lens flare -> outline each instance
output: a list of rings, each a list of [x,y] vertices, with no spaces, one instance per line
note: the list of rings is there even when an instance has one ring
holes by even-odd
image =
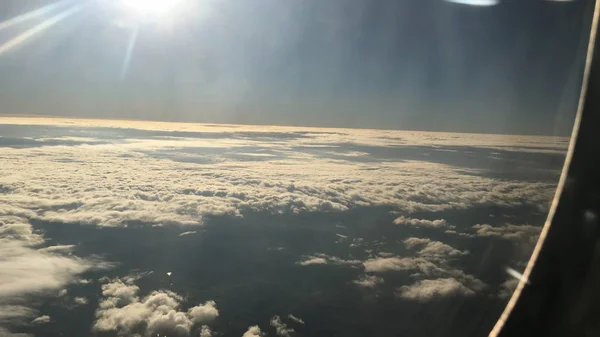
[[[181,4],[182,0],[121,0],[123,6],[134,14],[146,16],[160,16],[169,14]]]
[[[74,6],[56,15],[29,29],[4,43],[0,45],[0,55],[1,55],[16,47],[20,45],[26,41],[39,34],[58,23],[64,19],[74,14],[83,8],[80,6]]]

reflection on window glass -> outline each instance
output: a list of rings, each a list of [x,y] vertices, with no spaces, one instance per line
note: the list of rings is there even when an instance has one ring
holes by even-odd
[[[568,145],[581,84],[592,1],[475,0],[333,1],[137,0],[4,0],[0,5],[0,336],[245,336],[485,336],[497,320],[526,266],[554,194]]]

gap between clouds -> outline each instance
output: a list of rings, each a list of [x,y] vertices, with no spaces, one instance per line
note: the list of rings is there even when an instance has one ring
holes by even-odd
[[[0,269],[0,331],[4,335],[10,336],[10,328],[18,325],[47,323],[51,319],[46,314],[30,320],[37,315],[37,310],[28,306],[30,302],[30,296],[37,296],[42,297],[56,294],[56,291],[69,284],[78,282],[77,276],[89,270],[105,270],[114,266],[97,258],[81,258],[71,255],[73,246],[53,246],[41,248],[45,240],[42,234],[35,232],[27,219],[21,217],[0,215]]]

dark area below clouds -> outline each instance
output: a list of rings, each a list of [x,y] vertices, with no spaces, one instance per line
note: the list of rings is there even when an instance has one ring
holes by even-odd
[[[102,228],[33,221],[34,227],[42,231],[56,243],[78,245],[74,253],[80,256],[100,254],[110,261],[119,261],[118,267],[106,273],[83,275],[93,279],[103,276],[121,276],[134,270],[155,272],[138,280],[142,294],[161,288],[172,290],[184,296],[189,304],[212,299],[217,302],[222,317],[210,327],[226,336],[239,336],[249,325],[258,324],[266,326],[270,316],[293,314],[303,318],[307,325],[296,328],[298,336],[390,336],[407,334],[421,336],[485,335],[503,308],[504,300],[498,298],[494,292],[507,277],[502,266],[514,266],[522,257],[519,244],[498,238],[463,238],[437,231],[395,225],[389,208],[365,208],[339,213],[322,213],[302,215],[274,215],[266,213],[246,214],[245,218],[211,217],[202,228],[190,227],[198,233],[180,236],[187,228],[171,227],[154,228],[140,223],[133,223],[127,228]],[[421,303],[393,298],[395,287],[412,282],[407,271],[385,274],[385,284],[377,289],[362,289],[351,282],[363,274],[362,268],[334,265],[299,266],[295,263],[304,255],[321,253],[342,258],[366,259],[370,255],[365,249],[402,255],[408,255],[400,241],[411,236],[425,237],[446,242],[459,249],[467,249],[472,253],[459,266],[489,284],[491,289],[472,298],[453,297],[441,298],[429,303]],[[93,322],[93,308],[99,297],[99,284],[68,286],[69,296],[87,296],[91,304],[76,310],[66,307],[63,299],[47,300],[40,310],[56,318],[60,329],[43,329],[43,336],[59,336],[58,330],[68,336],[84,334]],[[435,215],[457,225],[457,231],[470,231],[470,225],[480,221],[501,224],[502,214],[509,213],[516,220],[540,223],[545,215],[526,209],[520,211],[492,208],[444,213]],[[348,247],[354,238],[364,238],[364,244],[359,247]],[[349,236],[341,240],[336,234]],[[489,218],[495,213],[499,218]]]

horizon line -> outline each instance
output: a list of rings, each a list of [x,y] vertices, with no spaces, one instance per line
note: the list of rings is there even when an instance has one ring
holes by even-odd
[[[178,125],[194,125],[236,127],[281,128],[327,129],[336,130],[356,130],[373,131],[396,132],[414,132],[437,133],[451,133],[477,135],[519,136],[532,137],[550,137],[571,138],[570,134],[563,135],[557,134],[534,134],[512,133],[473,132],[429,130],[407,129],[366,128],[352,127],[313,126],[286,124],[288,125],[274,124],[257,124],[251,123],[245,124],[206,122],[176,121],[160,120],[159,119],[151,120],[131,118],[112,118],[90,117],[71,116],[49,115],[23,114],[6,114],[0,113],[0,124],[4,124],[1,119],[43,119],[93,121],[120,122],[155,123],[166,123]],[[14,125],[24,125],[15,123]]]

